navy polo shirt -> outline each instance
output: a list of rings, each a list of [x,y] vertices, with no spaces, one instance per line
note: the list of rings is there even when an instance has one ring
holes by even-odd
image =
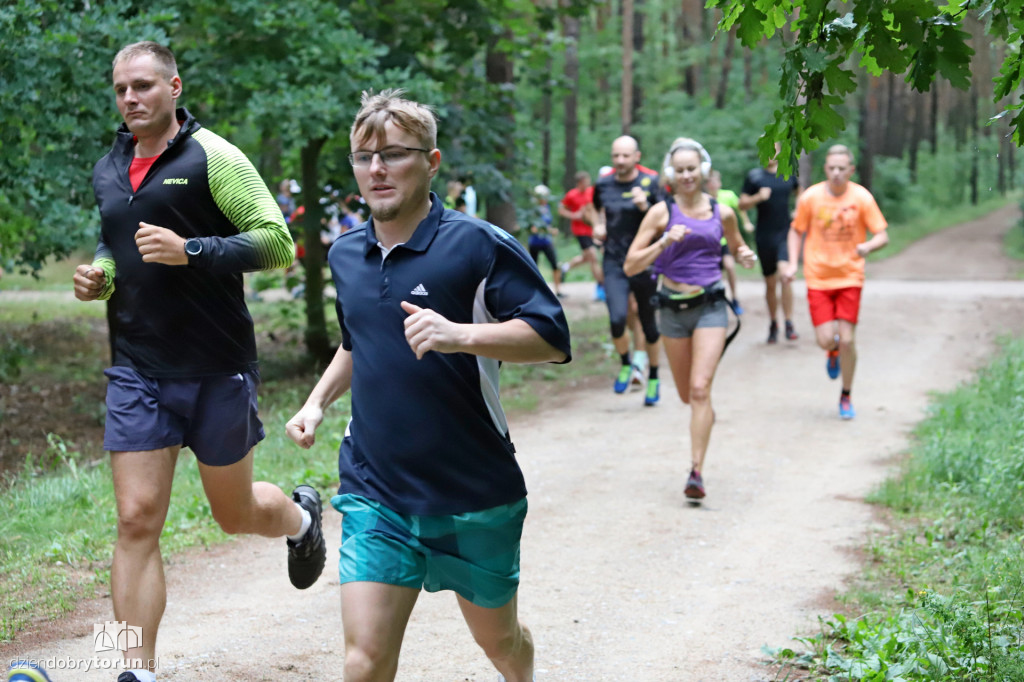
[[[351,418],[339,455],[340,494],[359,494],[405,514],[434,515],[479,511],[518,500],[526,495],[525,483],[514,453],[498,392],[499,361],[470,354],[429,352],[419,361],[405,339],[403,301],[434,310],[455,323],[486,323],[522,319],[552,346],[570,355],[569,329],[561,306],[523,247],[507,233],[491,224],[445,208],[433,192],[431,209],[408,242],[394,247],[384,258],[371,220],[341,235],[330,249],[328,259],[337,292],[336,306],[344,348],[352,353]]]

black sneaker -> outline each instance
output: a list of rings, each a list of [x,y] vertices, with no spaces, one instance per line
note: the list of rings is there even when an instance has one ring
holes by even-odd
[[[311,522],[302,540],[297,543],[287,539],[288,553],[288,570],[291,583],[298,589],[305,589],[313,585],[322,573],[326,559],[326,548],[322,530],[322,507],[319,494],[315,489],[307,485],[300,485],[293,490],[292,498],[310,514]]]
[[[789,320],[785,320],[785,335],[787,340],[793,341],[798,339],[799,337],[795,330],[793,323]]]
[[[767,341],[768,344],[776,344],[778,339],[778,326],[776,322],[772,320],[770,327],[768,336]]]
[[[139,682],[138,678],[133,673],[129,671],[125,671],[120,674],[117,679],[117,682]]]

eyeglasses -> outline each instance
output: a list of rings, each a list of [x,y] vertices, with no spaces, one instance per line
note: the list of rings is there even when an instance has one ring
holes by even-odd
[[[402,164],[410,158],[413,152],[422,152],[429,153],[431,150],[419,148],[412,148],[400,146],[389,146],[382,149],[374,151],[360,151],[349,154],[348,159],[353,167],[366,167],[370,166],[374,155],[379,154],[382,163],[386,166],[396,166]]]

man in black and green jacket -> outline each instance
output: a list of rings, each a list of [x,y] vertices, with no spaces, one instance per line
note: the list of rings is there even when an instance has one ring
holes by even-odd
[[[167,511],[176,458],[183,445],[194,452],[213,516],[226,532],[288,537],[290,579],[301,590],[314,584],[325,563],[319,494],[310,486],[298,486],[290,498],[274,484],[252,481],[253,448],[265,436],[255,406],[259,379],[253,324],[244,300],[242,272],[288,266],[293,259],[293,245],[278,205],[249,161],[237,148],[201,126],[186,109],[175,107],[183,89],[172,52],[159,44],[145,41],[124,47],[112,62],[115,99],[124,121],[111,151],[96,164],[92,181],[102,221],[101,237],[93,263],[78,266],[73,280],[79,300],[110,300],[116,312],[116,332],[108,381],[104,447],[109,450],[119,519],[111,579],[115,620],[141,630],[141,640],[125,646],[126,668],[118,682],[153,682],[156,633],[167,601],[159,541]]]

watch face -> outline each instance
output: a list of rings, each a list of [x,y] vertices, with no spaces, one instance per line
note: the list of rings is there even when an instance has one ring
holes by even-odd
[[[195,239],[190,239],[185,242],[185,247],[184,249],[187,255],[193,256],[201,254],[202,249],[202,243]]]

